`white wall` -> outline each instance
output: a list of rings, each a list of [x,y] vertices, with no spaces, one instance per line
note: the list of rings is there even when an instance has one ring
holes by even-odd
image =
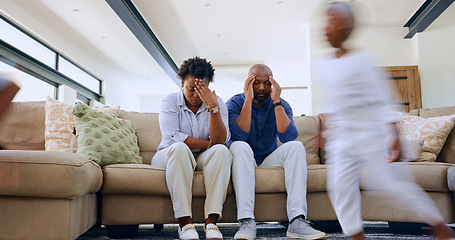
[[[399,27],[363,27],[357,28],[355,33],[352,36],[349,43],[353,48],[369,51],[377,57],[378,63],[381,66],[399,66],[418,65],[418,55],[414,48],[415,40],[413,39],[404,39],[404,37],[408,32],[407,28]]]
[[[358,50],[367,51],[375,55],[379,66],[400,66],[419,65],[419,53],[417,50],[417,39],[404,39],[404,36],[408,33],[406,29],[402,27],[371,27],[363,26],[357,28],[349,40],[346,44],[349,48]],[[326,42],[326,38],[321,30],[323,25],[320,23],[324,21],[320,21],[312,24],[312,32],[313,30],[311,49],[311,56],[313,60],[319,56],[334,51]],[[318,92],[318,85],[317,76],[313,74],[312,77],[312,86],[313,114],[321,113],[320,112],[321,97]]]
[[[286,61],[286,58],[271,62],[263,62],[271,68],[275,79],[284,89],[282,90],[281,97],[287,101],[291,105],[294,114],[299,116],[302,114],[311,115],[311,96],[309,88],[311,83],[310,78],[309,66],[308,62],[309,56],[304,56],[298,61]],[[248,76],[248,71],[251,65],[231,66],[221,66],[219,67],[215,65],[215,75],[214,82],[210,83],[210,89],[215,90],[216,94],[226,102],[234,95],[239,93],[243,93],[244,83]]]
[[[380,66],[402,66],[417,65],[419,69],[421,85],[422,107],[429,108],[448,106],[455,106],[455,62],[454,58],[455,54],[455,48],[454,44],[455,36],[455,19],[453,16],[453,10],[448,9],[422,33],[418,33],[411,39],[404,39],[404,36],[408,33],[408,29],[400,26],[384,26],[380,27],[362,26],[357,27],[356,31],[349,41],[349,46],[359,49],[368,51],[376,55]],[[310,23],[311,39],[311,58],[314,59],[318,56],[334,51],[326,42],[323,30],[325,19],[321,17],[321,13],[316,12]],[[318,95],[318,87],[317,76],[312,75],[312,86],[313,114],[319,113],[320,104],[322,96]]]
[[[161,103],[160,99],[172,92],[179,91],[180,88],[168,78],[165,76],[159,79],[154,79],[154,81],[140,81],[126,78],[120,79],[110,79],[110,81],[106,81],[106,94],[107,96],[105,104],[112,106],[120,106],[122,110],[142,112],[158,112],[160,108],[159,107]],[[157,101],[151,101],[151,99],[159,100]]]
[[[455,48],[454,42],[455,40],[455,20],[440,20],[438,19],[428,28],[422,33],[418,34],[413,37],[418,39],[420,57],[419,68],[421,84],[422,104],[424,108],[430,108],[448,106],[455,106]]]

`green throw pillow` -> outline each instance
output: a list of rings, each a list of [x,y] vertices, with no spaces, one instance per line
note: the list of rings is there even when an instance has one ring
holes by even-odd
[[[77,154],[96,162],[101,166],[124,163],[142,163],[142,158],[139,154],[139,141],[136,128],[131,121],[120,119],[101,112],[97,112],[87,105],[82,103],[76,103],[73,112],[75,116],[75,123],[77,142]]]

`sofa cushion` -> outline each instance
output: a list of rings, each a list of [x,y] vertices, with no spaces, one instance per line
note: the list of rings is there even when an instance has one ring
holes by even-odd
[[[403,114],[397,124],[400,132],[400,138],[415,140],[420,139],[425,141],[419,157],[416,161],[436,161],[437,156],[443,147],[448,135],[452,130],[455,124],[455,115],[435,117],[431,118],[424,118],[417,116],[412,116]]]
[[[455,166],[453,166],[449,168],[447,173],[447,177],[448,187],[450,191],[455,191]]]
[[[130,194],[147,195],[170,196],[166,182],[166,170],[149,165],[143,164],[120,164],[118,165],[111,165],[103,167],[103,172],[104,180],[101,192],[104,194]],[[205,191],[203,175],[203,171],[195,171],[193,181],[193,187],[192,191],[194,197],[205,197]],[[232,183],[229,183],[227,194],[229,195],[233,193]]]
[[[44,150],[44,129],[45,119],[44,102],[13,102],[10,107],[0,120],[1,131],[0,132],[0,145],[1,149],[10,150],[20,150],[24,149],[33,150]]]
[[[417,140],[401,139],[400,142],[402,150],[401,154],[401,158],[400,161],[416,161],[418,158],[420,154],[421,149],[424,143],[424,140]],[[321,163],[325,163],[326,161],[326,157],[327,153],[325,148],[320,148],[320,155]]]
[[[408,115],[417,116],[419,116],[420,112],[420,109],[413,109],[409,111]]]
[[[455,114],[455,106],[452,106],[448,107],[443,107],[427,109],[425,108],[420,109],[419,114],[419,116],[426,118],[442,116],[446,116]]]
[[[59,151],[63,152],[76,153],[77,145],[76,135],[74,134],[75,124],[74,116],[72,113],[74,106],[55,100],[50,97],[47,97],[45,108],[45,149],[48,151]],[[117,116],[120,107],[114,108],[107,107],[99,108],[95,108],[95,110],[107,113],[113,116]]]
[[[142,163],[142,158],[139,154],[139,140],[137,135],[137,131],[131,121],[117,118],[105,113],[95,111],[87,105],[77,102],[72,113],[76,116],[75,120],[77,141],[78,145],[77,150],[78,154],[96,162],[102,166],[111,164],[128,163]]]
[[[272,168],[264,168],[258,167],[255,171],[256,176],[255,189],[256,193],[286,193],[284,178],[284,169],[280,167]],[[326,191],[327,175],[327,169],[326,165],[320,164],[316,164],[312,165],[308,165],[307,176],[307,192],[322,192]]]
[[[437,161],[442,162],[451,163],[455,164],[455,129],[452,129],[451,133],[448,136],[444,145],[444,146],[438,156]],[[453,107],[444,107],[429,109],[420,109],[419,114],[419,116],[426,118],[433,117],[451,115],[455,114],[455,106],[451,106]]]
[[[412,172],[414,177],[414,180],[423,190],[431,192],[445,192],[449,191],[448,189],[447,174],[449,167],[450,169],[451,164],[434,162],[411,162],[407,163],[397,162],[399,163],[392,163],[398,167],[402,165],[408,166]],[[364,189],[364,188],[361,182],[361,188]]]
[[[304,144],[306,151],[306,155],[307,165],[320,164],[319,153],[319,148],[314,144],[318,140],[319,134],[319,118],[316,116],[295,116],[293,119],[296,127],[299,133],[298,137],[297,137],[296,141],[300,141]]]
[[[396,164],[407,164],[413,173],[416,183],[420,185],[425,191],[442,192],[448,192],[447,172],[451,164],[444,163],[424,162],[412,162],[410,163],[393,163]],[[256,168],[256,193],[286,193],[284,181],[284,169],[279,167],[277,168]],[[323,164],[317,164],[315,165],[309,165],[307,172],[307,192],[327,192],[327,166]],[[364,188],[361,182],[361,189],[365,189]]]
[[[102,172],[100,167],[95,163],[87,159],[72,153],[68,153],[44,151],[30,151],[2,150],[0,153],[0,195],[9,196],[17,196],[36,197],[76,199],[86,194],[96,192],[100,189],[102,182]]]
[[[134,124],[138,131],[139,139],[141,139],[141,143],[140,150],[141,154],[144,158],[142,163],[150,164],[154,154],[156,151],[161,140],[161,134],[160,130],[159,123],[158,113],[147,113],[129,112],[121,110],[119,113],[118,117],[123,119],[130,120]]]

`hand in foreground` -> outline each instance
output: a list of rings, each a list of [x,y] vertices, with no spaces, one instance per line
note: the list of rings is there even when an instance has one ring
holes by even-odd
[[[255,75],[253,74],[250,76],[249,76],[245,82],[244,89],[245,100],[253,100],[254,96],[254,92],[253,87],[254,82],[256,79]]]
[[[392,123],[390,126],[391,128],[393,139],[391,142],[390,149],[390,155],[387,159],[389,160],[389,163],[400,161],[401,155],[401,145],[399,139],[399,132],[396,123]]]
[[[276,103],[280,101],[280,97],[282,89],[278,83],[274,80],[272,76],[269,76],[269,81],[271,82],[272,86],[272,90],[270,94],[271,100],[272,98],[273,103]]]
[[[390,160],[388,162],[390,163],[399,161],[401,157],[401,148],[399,140],[399,138],[397,137],[393,140],[392,141],[390,149],[390,156],[386,159]]]
[[[200,79],[196,78],[195,81],[195,90],[202,101],[210,108],[212,108],[218,105],[218,102],[217,97],[214,90],[213,93],[204,82]]]

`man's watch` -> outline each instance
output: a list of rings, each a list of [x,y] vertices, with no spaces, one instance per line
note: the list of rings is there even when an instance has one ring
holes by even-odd
[[[273,104],[273,108],[277,107],[278,106],[283,106],[282,102],[281,101]]]
[[[216,106],[208,109],[211,114],[215,114],[219,112],[220,110],[219,106]]]

